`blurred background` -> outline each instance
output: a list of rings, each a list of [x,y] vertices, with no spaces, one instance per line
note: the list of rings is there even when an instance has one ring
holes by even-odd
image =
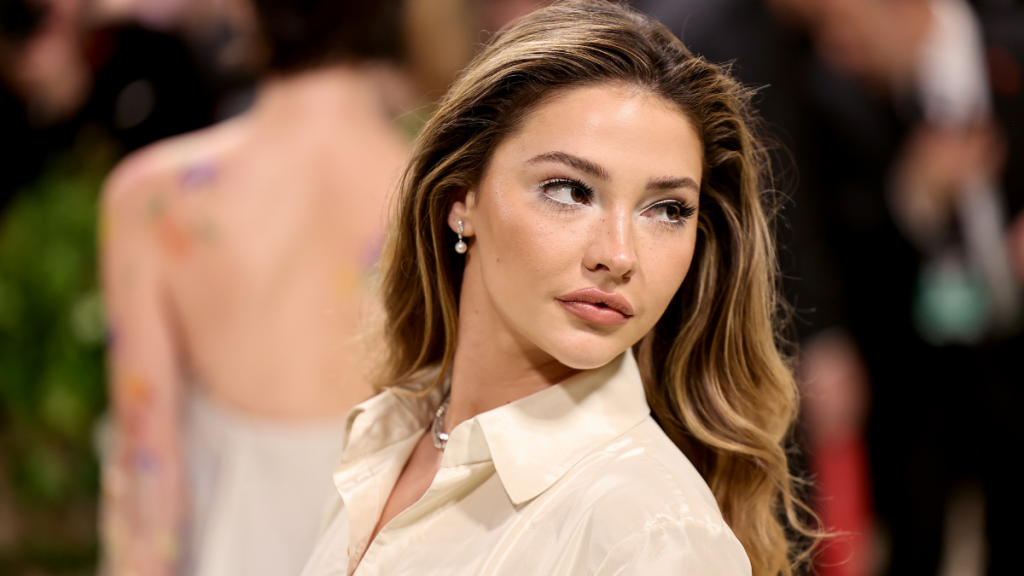
[[[777,234],[793,324],[787,338],[799,344],[798,372],[804,391],[804,416],[797,434],[799,471],[813,477],[812,498],[827,527],[841,534],[819,555],[814,571],[828,576],[1019,574],[1011,549],[1021,535],[1022,504],[1015,467],[1024,439],[1024,320],[1024,1],[1001,0],[634,0],[631,5],[660,19],[696,53],[728,66],[756,92],[755,101],[774,144],[776,187],[787,196]],[[104,352],[108,337],[97,272],[98,202],[103,181],[119,160],[150,143],[222,122],[249,109],[264,74],[267,56],[249,0],[0,0],[0,481],[0,574],[94,574],[98,563],[99,420],[107,410]],[[403,79],[395,84],[393,123],[411,140],[451,81],[495,30],[544,3],[527,0],[405,0],[402,15]]]

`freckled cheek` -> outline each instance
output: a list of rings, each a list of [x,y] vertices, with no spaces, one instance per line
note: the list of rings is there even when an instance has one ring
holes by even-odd
[[[686,237],[685,241],[677,242],[655,241],[639,248],[643,251],[639,256],[645,279],[645,285],[650,296],[648,300],[650,306],[659,310],[663,309],[676,293],[684,280],[692,270],[695,238]]]
[[[490,225],[493,247],[487,250],[489,261],[485,266],[493,268],[499,280],[509,289],[535,291],[540,287],[552,285],[554,280],[578,268],[580,257],[576,245],[583,236],[570,222],[564,221],[534,205],[527,193],[521,192],[522,198],[503,201],[497,197]]]

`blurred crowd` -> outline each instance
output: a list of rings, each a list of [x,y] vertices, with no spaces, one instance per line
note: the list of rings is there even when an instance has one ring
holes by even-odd
[[[241,508],[214,506],[235,477],[260,473],[251,460],[282,458],[325,463],[304,473],[329,477],[339,416],[370,392],[368,380],[355,376],[373,351],[360,348],[358,335],[375,312],[370,293],[392,190],[416,132],[459,72],[495,31],[544,2],[528,0],[413,0],[332,2],[313,0],[0,0],[0,434],[0,574],[118,572],[117,561],[134,562],[151,574],[170,573],[169,557],[198,573],[219,573],[202,548],[229,528],[217,515],[258,526]],[[777,238],[792,330],[779,338],[791,343],[803,392],[803,416],[793,439],[823,525],[836,534],[818,556],[813,570],[823,575],[1016,574],[1013,547],[1024,515],[1013,466],[1024,433],[1024,2],[1013,0],[635,0],[630,4],[664,22],[694,53],[727,66],[752,90],[773,150],[776,186],[788,197],[778,216]],[[305,426],[271,456],[252,446],[284,420]],[[171,534],[185,516],[207,518],[182,540]],[[257,499],[292,481],[277,479],[263,487],[244,484]],[[177,482],[187,475],[191,504]],[[201,472],[216,461],[220,476]],[[316,483],[306,491],[314,509]]]
[[[843,533],[820,554],[818,572],[840,574],[909,574],[1014,572],[1011,543],[1019,532],[1010,455],[1023,437],[1024,405],[1020,300],[1024,192],[1021,72],[1024,55],[1024,7],[1020,3],[931,0],[716,0],[636,3],[678,31],[690,48],[714,61],[733,62],[733,70],[748,86],[759,87],[758,106],[780,147],[779,186],[792,200],[783,213],[778,242],[800,350],[798,370],[804,387],[803,441],[824,523]]]

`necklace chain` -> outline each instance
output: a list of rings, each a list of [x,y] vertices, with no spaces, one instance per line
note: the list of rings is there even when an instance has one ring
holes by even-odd
[[[443,451],[445,448],[449,437],[448,433],[443,431],[444,421],[444,416],[446,412],[450,398],[450,393],[445,398],[437,410],[434,417],[431,428],[433,442],[436,448]]]

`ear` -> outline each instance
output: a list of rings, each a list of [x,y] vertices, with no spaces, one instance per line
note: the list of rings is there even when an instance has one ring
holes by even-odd
[[[453,232],[457,232],[459,227],[459,221],[463,221],[463,237],[470,237],[474,235],[472,220],[475,205],[476,195],[476,190],[469,190],[456,194],[462,198],[453,203],[448,216],[448,225]]]

